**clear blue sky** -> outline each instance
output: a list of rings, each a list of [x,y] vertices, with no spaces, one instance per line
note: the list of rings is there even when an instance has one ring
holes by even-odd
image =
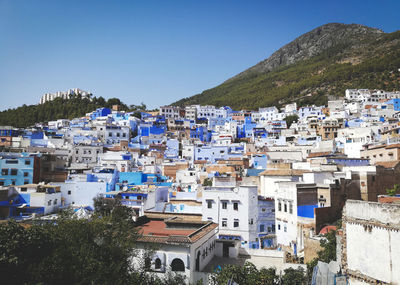
[[[25,104],[36,104],[43,93],[61,91],[76,87],[94,92],[94,96],[117,97],[129,105],[143,102],[152,108],[193,95],[217,85],[234,75],[264,59],[283,45],[317,26],[331,22],[357,23],[379,28],[389,33],[400,29],[400,1],[349,1],[293,1],[181,0],[140,1],[34,0],[29,1],[15,0],[0,0],[0,110]]]

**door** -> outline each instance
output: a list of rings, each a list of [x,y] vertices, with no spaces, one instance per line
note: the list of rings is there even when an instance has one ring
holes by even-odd
[[[198,251],[196,259],[196,271],[200,271],[200,251]]]
[[[229,244],[224,242],[223,245],[223,257],[229,257]]]

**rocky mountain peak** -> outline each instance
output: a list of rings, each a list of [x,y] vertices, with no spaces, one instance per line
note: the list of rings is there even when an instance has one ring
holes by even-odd
[[[262,61],[234,77],[234,78],[242,76],[252,72],[261,73],[271,71],[278,67],[292,64],[302,60],[308,59],[319,54],[324,51],[338,44],[356,44],[366,37],[377,37],[384,32],[383,31],[375,28],[373,28],[358,24],[329,23],[316,28],[302,35],[273,53],[270,57]]]

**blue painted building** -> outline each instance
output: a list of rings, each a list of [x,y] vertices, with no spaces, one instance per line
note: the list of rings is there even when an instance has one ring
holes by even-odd
[[[155,125],[147,123],[143,123],[145,124],[140,124],[138,128],[138,132],[140,136],[141,136],[160,135],[166,133],[167,129],[168,128],[164,125]]]
[[[194,151],[194,160],[206,160],[215,163],[216,160],[223,160],[228,159],[229,155],[229,147],[227,146],[217,146],[205,145],[203,146],[195,146]]]
[[[24,153],[0,153],[0,186],[17,185],[22,185],[27,184],[38,183],[40,178],[40,159],[39,155],[30,154]]]
[[[90,114],[90,119],[93,120],[94,120],[99,117],[107,116],[107,115],[111,114],[111,110],[108,108],[98,108],[97,110],[93,111],[91,115]]]
[[[176,139],[168,139],[166,144],[166,148],[164,152],[164,157],[168,159],[175,159],[179,158],[179,141]]]
[[[35,213],[38,214],[44,214],[44,207],[24,207],[30,204],[30,194],[20,193],[13,188],[9,189],[4,189],[0,190],[0,219],[13,218],[15,219],[26,218],[31,214]]]
[[[313,204],[315,205],[301,205],[297,206],[297,216],[305,218],[314,218],[314,209],[317,208],[318,208],[318,204]]]
[[[369,159],[357,158],[338,157],[328,157],[327,160],[328,164],[329,163],[346,166],[367,166],[370,164]]]
[[[190,130],[190,138],[194,139],[198,139],[202,141],[203,142],[210,142],[212,137],[212,135],[211,131],[208,130],[207,127],[201,127],[203,126],[191,129]]]
[[[275,229],[275,203],[273,199],[259,196],[258,199],[258,217],[257,226],[259,242],[259,245],[256,247],[253,246],[253,248],[271,248],[276,246]]]
[[[134,186],[147,184],[145,185],[167,186],[171,186],[173,182],[167,182],[167,177],[164,176],[159,174],[149,174],[141,172],[120,172],[119,175],[119,183],[116,184],[116,190],[126,190],[126,188],[130,188]],[[124,189],[125,185],[127,187]]]
[[[390,104],[394,106],[394,110],[396,111],[400,111],[400,99],[396,98],[397,99],[392,99],[386,102],[386,104]]]
[[[266,169],[267,167],[267,162],[268,160],[267,155],[263,154],[259,154],[257,155],[253,155],[252,158],[252,167],[258,169]]]

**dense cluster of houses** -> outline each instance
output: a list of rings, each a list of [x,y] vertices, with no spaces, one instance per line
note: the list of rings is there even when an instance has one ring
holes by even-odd
[[[89,213],[93,208],[93,198],[101,194],[107,199],[119,199],[123,205],[133,208],[136,214],[134,218],[142,233],[138,244],[156,243],[158,248],[151,260],[151,271],[162,273],[169,269],[187,274],[189,282],[194,282],[224,263],[242,264],[246,259],[259,266],[274,266],[281,270],[290,266],[298,267],[315,257],[321,238],[342,215],[347,200],[358,200],[346,204],[346,212],[355,215],[351,207],[379,207],[378,199],[396,184],[400,184],[400,92],[364,90],[347,90],[344,99],[329,101],[327,106],[309,106],[297,108],[296,102],[280,108],[275,107],[261,108],[257,111],[235,111],[228,107],[222,107],[193,105],[182,108],[174,106],[161,106],[157,112],[132,113],[119,111],[119,106],[98,109],[82,118],[53,121],[23,130],[10,127],[0,127],[0,147],[4,150],[0,155],[0,217],[25,220],[34,217],[46,218],[69,206],[80,212]],[[375,277],[361,267],[343,272],[361,282],[363,278],[382,281],[381,277]],[[348,269],[352,251],[348,240],[343,268]],[[400,277],[393,274],[388,283]],[[391,259],[391,267],[400,265]],[[356,215],[368,214],[368,209]]]

